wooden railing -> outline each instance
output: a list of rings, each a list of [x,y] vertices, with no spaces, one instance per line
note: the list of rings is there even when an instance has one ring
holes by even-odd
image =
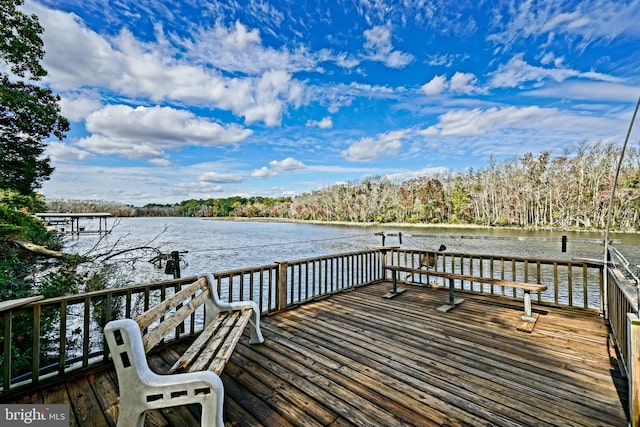
[[[0,307],[0,325],[2,332],[1,374],[2,393],[6,393],[12,388],[57,376],[78,368],[85,368],[94,363],[107,360],[102,329],[109,320],[120,317],[133,317],[174,293],[183,284],[192,282],[196,277],[188,277],[183,279],[129,287],[108,289],[75,295],[35,301],[20,305]]]
[[[606,318],[608,319],[612,334],[621,355],[621,360],[626,373],[629,374],[628,363],[629,358],[628,313],[637,313],[637,288],[626,279],[620,270],[616,269],[608,269],[607,284],[607,309]]]
[[[611,267],[606,269],[606,308],[605,317],[608,322],[619,357],[620,365],[628,379],[628,383],[630,426],[635,427],[640,427],[640,328],[639,305],[639,287],[640,281],[637,275],[637,271],[632,271],[626,259],[614,248],[610,247],[609,253],[613,254]]]
[[[301,303],[348,289],[382,280],[381,253],[375,250],[371,250],[290,261],[280,261],[262,266],[226,271],[213,274],[219,294],[224,301],[253,300],[258,304],[263,314],[282,310]]]
[[[281,261],[261,266],[213,273],[219,294],[224,301],[254,300],[265,316],[334,293],[385,280],[385,265],[396,265],[417,268],[425,255],[432,255],[436,261],[434,268],[440,271],[486,276],[509,280],[542,283],[549,288],[536,298],[539,304],[574,307],[603,312],[603,265],[587,261],[565,260],[547,260],[407,250],[391,247],[382,247],[370,250],[291,261]],[[195,276],[181,279],[121,288],[116,288],[44,300],[5,304],[0,302],[1,360],[0,398],[19,392],[37,383],[108,361],[102,330],[109,320],[121,317],[133,317],[174,294],[182,285],[194,281]],[[517,290],[470,282],[458,282],[454,285],[459,291],[504,296],[517,299],[522,297]],[[196,312],[170,339],[197,333],[202,329],[202,313]],[[413,275],[410,281],[420,283],[439,279]]]

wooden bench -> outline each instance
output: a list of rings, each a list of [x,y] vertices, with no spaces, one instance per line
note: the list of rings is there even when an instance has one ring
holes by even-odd
[[[531,332],[537,320],[537,315],[532,314],[531,299],[531,292],[542,292],[547,289],[547,285],[513,281],[511,281],[479,276],[461,274],[407,267],[395,266],[386,266],[386,268],[392,272],[392,278],[393,288],[391,294],[397,292],[397,273],[402,272],[409,273],[413,275],[417,274],[444,278],[449,279],[449,300],[446,305],[439,309],[446,312],[450,307],[454,307],[465,300],[454,299],[454,280],[467,281],[490,284],[503,287],[517,288],[524,290],[524,313],[521,317],[522,322],[518,326],[518,330]]]
[[[219,377],[237,344],[246,326],[250,325],[250,344],[263,343],[259,322],[260,316],[257,304],[252,301],[224,303],[218,297],[212,275],[207,274],[134,319],[122,319],[110,321],[103,329],[116,370],[120,394],[120,408],[117,427],[144,426],[146,411],[156,409],[195,403],[202,405],[201,425],[223,427],[223,408],[224,388]],[[147,360],[147,353],[177,328],[201,306],[204,306],[204,329],[165,375],[159,375],[150,369]]]

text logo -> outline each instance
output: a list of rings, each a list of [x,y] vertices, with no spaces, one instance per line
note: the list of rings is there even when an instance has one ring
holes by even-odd
[[[29,426],[64,427],[69,427],[69,405],[59,404],[50,405],[36,404],[32,405],[12,404],[2,404],[0,407],[0,425],[4,427]]]

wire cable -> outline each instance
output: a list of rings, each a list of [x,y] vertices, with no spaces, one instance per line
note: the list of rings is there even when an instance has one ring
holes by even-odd
[[[224,251],[232,249],[234,250],[243,249],[250,249],[270,247],[292,245],[296,245],[308,243],[312,243],[328,241],[337,240],[347,239],[357,237],[368,236],[372,235],[369,233],[365,233],[361,234],[356,234],[336,237],[332,238],[309,240],[287,242],[277,243],[272,243],[257,245],[240,246],[217,248],[210,248],[197,251],[190,250],[190,253],[205,253],[213,251]]]

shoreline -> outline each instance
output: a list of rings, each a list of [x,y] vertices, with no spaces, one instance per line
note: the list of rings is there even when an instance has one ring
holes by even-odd
[[[304,220],[284,218],[264,217],[203,217],[203,219],[217,221],[254,222],[292,223],[322,225],[362,227],[363,228],[381,228],[385,227],[396,228],[437,229],[448,228],[474,230],[495,230],[499,229],[508,230],[531,231],[570,232],[580,232],[594,234],[604,234],[606,230],[594,229],[573,228],[567,227],[563,228],[541,227],[494,226],[473,224],[454,224],[398,223],[394,222],[390,223],[366,222],[334,221],[310,220]],[[614,230],[609,233],[630,234],[639,234],[640,230]]]

